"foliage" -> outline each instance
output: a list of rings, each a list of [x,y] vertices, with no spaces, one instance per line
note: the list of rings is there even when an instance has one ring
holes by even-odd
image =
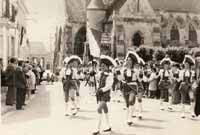
[[[189,49],[187,48],[176,47],[164,48],[155,48],[151,47],[153,48],[147,47],[142,47],[138,49],[137,52],[140,57],[143,58],[145,62],[148,62],[153,60],[153,59],[157,61],[163,60],[162,59],[166,56],[164,55],[168,54],[172,61],[179,63],[182,63],[185,55],[189,53]]]
[[[184,59],[184,57],[187,53],[188,55],[188,50],[187,50],[183,48],[169,48],[166,53],[167,54],[170,56],[171,60],[178,63],[182,63]]]
[[[160,61],[161,60],[164,58],[166,53],[165,52],[162,48],[162,50],[160,49],[156,51],[155,50],[154,56],[156,61]]]
[[[154,50],[152,48],[148,48],[142,47],[143,48],[139,48],[137,51],[138,55],[146,62],[151,61],[153,58]]]

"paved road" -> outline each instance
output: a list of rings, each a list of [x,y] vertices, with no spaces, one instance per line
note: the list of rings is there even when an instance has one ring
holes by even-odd
[[[65,117],[65,107],[63,94],[61,82],[54,85],[46,85],[31,102],[24,111],[16,111],[9,114],[3,117],[2,122],[0,129],[1,134],[8,135],[48,135],[90,135],[95,127],[97,122],[96,120],[97,116],[96,109],[96,102],[94,97],[89,96],[88,88],[82,86],[81,93],[82,96],[81,101],[81,109],[77,116],[73,118]],[[159,111],[159,102],[156,100],[144,99],[144,120],[133,119],[135,124],[131,127],[126,126],[125,121],[125,112],[123,109],[125,103],[120,103],[110,102],[111,112],[111,121],[113,129],[114,130],[113,135],[179,135],[177,134],[186,135],[200,135],[200,119],[194,120],[189,119],[191,118],[181,119],[180,116],[180,106],[175,106],[175,112]]]

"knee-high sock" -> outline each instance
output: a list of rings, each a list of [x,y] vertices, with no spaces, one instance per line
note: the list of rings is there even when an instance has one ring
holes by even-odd
[[[185,106],[186,105],[182,104],[182,108],[180,109],[182,109],[181,111],[184,115],[185,113]]]
[[[73,108],[77,109],[77,105],[75,101],[72,101]]]
[[[131,122],[133,111],[134,106],[129,106],[128,110],[129,109],[128,119],[128,122]]]
[[[80,96],[76,96],[76,104],[78,108],[80,104]]]
[[[164,100],[162,99],[160,99],[160,106],[164,106]]]
[[[169,106],[172,106],[172,96],[169,96]]]
[[[111,128],[110,122],[109,119],[109,114],[107,113],[106,112],[105,117],[106,123],[109,129],[110,128]]]
[[[66,112],[70,111],[69,110],[69,103],[67,102],[66,101],[65,106]]]
[[[127,111],[126,117],[128,123],[129,120],[129,115],[130,111],[129,113],[129,107],[127,107],[126,113]]]
[[[97,131],[100,131],[102,120],[102,114],[99,114],[99,117],[97,127]]]
[[[143,113],[142,112],[142,102],[140,102],[139,104],[138,102],[138,106],[139,114]]]
[[[191,113],[194,114],[195,106],[195,102],[191,102]]]

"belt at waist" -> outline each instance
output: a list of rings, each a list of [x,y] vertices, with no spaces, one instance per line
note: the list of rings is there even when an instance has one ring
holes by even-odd
[[[132,85],[137,85],[137,81],[127,82],[123,80],[122,83],[126,83]]]

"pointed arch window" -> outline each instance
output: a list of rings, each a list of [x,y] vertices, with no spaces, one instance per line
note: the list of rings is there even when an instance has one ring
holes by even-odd
[[[193,25],[191,23],[189,26],[189,41],[196,42],[197,42],[197,33]]]
[[[173,24],[170,32],[170,36],[172,41],[179,41],[180,37],[178,27],[176,24]]]

